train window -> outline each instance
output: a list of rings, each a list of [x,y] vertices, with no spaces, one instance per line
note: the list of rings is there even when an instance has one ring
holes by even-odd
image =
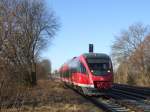
[[[79,72],[79,64],[78,60],[73,60],[70,64],[71,73]]]
[[[85,74],[86,73],[86,69],[82,63],[80,63],[80,72]]]
[[[94,75],[102,75],[107,73],[111,71],[109,64],[110,63],[88,63],[89,67],[91,71]]]
[[[71,68],[71,73],[75,73],[76,72],[76,68]]]

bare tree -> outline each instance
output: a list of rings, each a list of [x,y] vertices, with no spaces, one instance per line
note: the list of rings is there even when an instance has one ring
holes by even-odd
[[[137,23],[130,26],[129,26],[128,30],[125,30],[121,32],[119,36],[116,36],[115,40],[112,46],[112,54],[114,61],[115,62],[120,66],[119,68],[124,65],[127,65],[128,69],[122,69],[123,71],[121,75],[123,76],[126,83],[129,77],[130,81],[131,83],[131,78],[134,78],[136,81],[136,76],[138,80],[139,79],[142,77],[145,77],[141,74],[145,74],[147,70],[146,71],[145,56],[146,58],[145,52],[147,44],[148,46],[148,42],[146,43],[145,39],[150,33],[150,31],[149,26],[144,26],[144,25],[140,23]],[[126,73],[127,75],[124,74]]]
[[[12,68],[11,72],[14,72],[12,77],[14,77],[17,79],[21,80],[25,80],[31,84],[35,84],[36,82],[36,65],[37,57],[39,54],[40,50],[42,50],[52,37],[54,37],[55,33],[58,29],[58,23],[55,15],[52,10],[48,12],[46,12],[44,2],[41,0],[10,0],[12,1],[4,0],[0,0],[0,9],[1,7],[0,14],[1,14],[0,19],[0,31],[1,36],[0,38],[1,42],[0,47],[0,51],[1,59],[6,61],[9,66],[9,69]]]
[[[46,46],[55,35],[55,34],[59,27],[57,19],[53,11],[51,10],[47,12],[43,0],[0,0],[0,111],[3,104],[11,103],[20,101],[24,96],[26,88],[27,87],[22,85],[26,84],[31,85],[35,85],[36,83],[36,64],[38,61],[39,52]]]

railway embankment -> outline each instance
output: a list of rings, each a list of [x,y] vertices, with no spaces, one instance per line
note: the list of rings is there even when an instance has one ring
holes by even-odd
[[[52,79],[50,80],[39,80],[37,84],[37,86],[30,88],[26,88],[23,93],[19,94],[17,98],[12,99],[8,101],[1,102],[1,112],[32,112],[83,112],[150,112],[149,88],[143,88],[133,87],[125,85],[115,84],[112,89],[108,94],[101,96],[95,96],[91,97],[85,96],[77,91],[67,86],[67,87],[58,79]]]
[[[1,104],[1,111],[10,112],[31,112],[104,112],[98,108],[93,104],[89,101],[84,98],[70,89],[66,87],[63,86],[62,82],[61,82],[57,80],[39,80],[36,87],[26,89],[25,91],[29,91],[27,92],[23,92],[27,95],[21,95],[25,97],[20,97],[14,101],[8,101],[2,103],[4,104]]]

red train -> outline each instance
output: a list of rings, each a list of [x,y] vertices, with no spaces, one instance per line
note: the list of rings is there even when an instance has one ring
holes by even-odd
[[[99,53],[85,53],[78,57],[75,57],[63,65],[59,70],[61,78],[64,83],[73,87],[79,91],[86,95],[98,95],[102,93],[104,92],[102,91],[108,90],[112,87],[113,77],[113,69],[111,60],[109,56],[105,54]]]

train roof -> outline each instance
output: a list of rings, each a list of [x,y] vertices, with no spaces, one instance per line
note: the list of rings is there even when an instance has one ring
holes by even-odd
[[[83,54],[78,57],[74,57],[66,62],[66,63],[63,64],[62,67],[63,68],[69,64],[71,62],[73,61],[71,60],[81,60],[79,59],[82,55],[83,56],[86,58],[97,58],[108,59],[109,61],[110,57],[106,54],[102,53],[85,53]]]
[[[103,53],[85,53],[82,55],[86,58],[97,58],[110,59],[108,55]]]

